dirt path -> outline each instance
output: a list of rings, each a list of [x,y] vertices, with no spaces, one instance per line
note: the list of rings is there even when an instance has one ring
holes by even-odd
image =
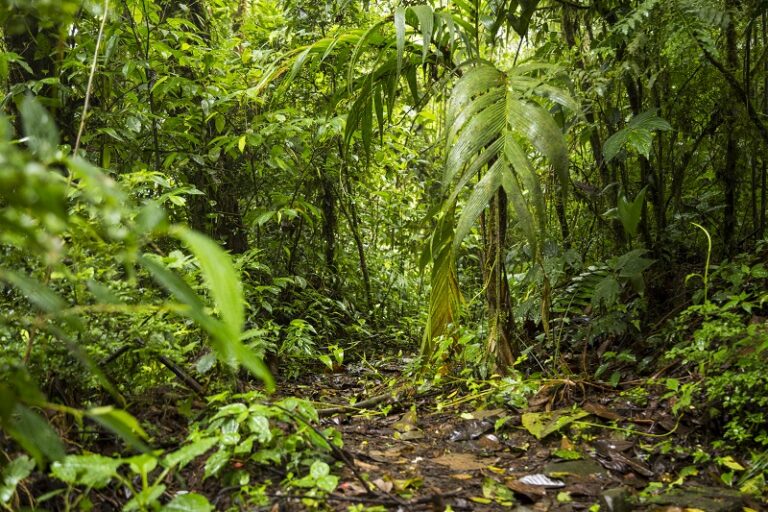
[[[543,388],[522,411],[508,406],[486,406],[487,394],[446,389],[420,393],[394,392],[369,409],[329,415],[324,421],[342,431],[347,460],[341,484],[327,504],[334,510],[347,510],[356,504],[362,510],[426,510],[507,510],[562,511],[595,510],[617,512],[629,510],[692,511],[700,510],[718,512],[765,509],[759,502],[724,485],[722,475],[730,470],[722,461],[694,464],[692,457],[700,440],[698,424],[675,420],[665,401],[646,394],[641,399],[625,391],[588,389],[577,383],[562,381]],[[352,396],[371,396],[371,384],[350,375],[318,376],[313,382],[295,390],[324,403],[342,403]]]

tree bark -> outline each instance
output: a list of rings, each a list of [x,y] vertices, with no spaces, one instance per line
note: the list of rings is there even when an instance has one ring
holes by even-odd
[[[731,100],[730,96],[724,100],[725,110],[724,114],[726,129],[726,146],[725,163],[720,174],[724,195],[724,206],[722,226],[723,232],[723,247],[725,255],[732,255],[735,250],[734,242],[735,238],[736,222],[737,183],[738,185],[737,169],[738,157],[737,136],[735,132],[737,122],[736,115],[736,103]],[[733,19],[725,29],[726,49],[726,68],[731,76],[737,76],[738,60],[736,32],[736,28]],[[727,4],[729,8],[734,8],[736,0],[728,0]],[[745,91],[747,102],[750,99]]]
[[[507,226],[507,198],[503,189],[499,189],[489,207],[486,219],[484,254],[482,261],[486,293],[488,323],[487,354],[491,355],[497,371],[504,374],[514,364],[516,355],[520,351],[514,335],[515,331],[514,317],[512,312],[510,290],[504,260],[504,254]]]

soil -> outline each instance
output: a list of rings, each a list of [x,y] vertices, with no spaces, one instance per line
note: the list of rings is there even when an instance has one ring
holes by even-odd
[[[617,388],[569,379],[546,381],[532,397],[513,392],[516,387],[444,377],[441,386],[419,387],[399,373],[402,363],[378,366],[338,368],[342,373],[318,373],[280,383],[278,396],[298,396],[315,402],[321,417],[319,428],[332,426],[342,433],[344,449],[336,451],[334,473],[341,476],[338,488],[312,507],[291,489],[277,487],[285,475],[281,467],[252,467],[251,482],[275,482],[267,491],[269,504],[247,510],[275,512],[308,510],[481,511],[501,510],[530,511],[582,511],[744,512],[768,510],[767,501],[735,491],[740,485],[726,486],[729,471],[734,474],[734,482],[745,479],[747,461],[707,453],[709,462],[694,461],[693,454],[705,452],[717,430],[692,409],[681,415],[673,414],[674,403],[662,392],[626,382]],[[138,415],[155,439],[166,439],[164,448],[173,449],[185,438],[187,421],[169,393],[164,398],[149,393]],[[168,482],[168,490],[175,487],[205,494],[218,511],[237,507],[231,497],[240,487],[215,478],[203,479],[204,460],[197,460]],[[92,490],[93,510],[118,510],[127,498],[110,489]],[[40,495],[61,485],[44,477],[29,488],[31,495]],[[91,448],[107,454],[119,452],[119,444]],[[189,395],[177,396],[179,402],[190,402]]]
[[[488,394],[449,386],[427,391],[400,391],[379,373],[379,386],[389,389],[379,395],[369,379],[356,378],[352,373],[313,376],[304,383],[283,390],[321,402],[346,404],[352,395],[380,403],[366,410],[331,407],[321,410],[324,426],[332,425],[342,432],[345,452],[340,487],[328,497],[327,506],[332,510],[346,510],[354,504],[388,510],[471,510],[564,511],[595,510],[617,512],[636,510],[676,512],[701,510],[719,512],[766,509],[765,504],[724,484],[721,476],[730,469],[712,462],[694,465],[692,455],[698,446],[706,446],[707,427],[693,413],[678,421],[671,411],[672,402],[627,386],[617,389],[568,380],[551,381],[529,400],[526,408],[516,409],[504,404],[488,405]],[[270,510],[303,510],[299,502],[288,498],[275,501]]]

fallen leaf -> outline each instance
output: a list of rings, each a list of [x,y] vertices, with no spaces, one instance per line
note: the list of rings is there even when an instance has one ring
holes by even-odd
[[[527,475],[520,478],[519,481],[524,484],[546,488],[552,488],[552,489],[565,487],[564,481],[552,479],[547,476],[543,474],[533,474],[531,475]]]
[[[395,439],[406,440],[413,440],[420,439],[424,438],[424,433],[420,430],[408,430],[410,431],[405,431],[401,433],[396,431],[395,435]]]
[[[509,489],[516,493],[524,496],[534,502],[543,497],[546,496],[546,489],[542,487],[528,484],[522,482],[514,479],[508,479],[505,483]]]
[[[423,479],[420,477],[415,477],[410,479],[394,480],[394,484],[396,491],[401,492],[410,489],[416,489],[420,488],[423,484]]]
[[[418,416],[414,409],[404,413],[400,420],[393,424],[394,429],[400,432],[408,432],[417,429]]]
[[[470,480],[475,478],[475,476],[471,474],[467,473],[456,473],[456,474],[449,475],[454,479],[461,480]]]
[[[485,420],[470,420],[462,423],[456,427],[450,435],[449,440],[453,442],[472,440],[476,439],[484,434],[493,430],[493,423]]]
[[[588,412],[598,417],[612,421],[619,421],[625,419],[622,415],[603,406],[599,404],[591,402],[588,402],[583,405],[583,409]]]
[[[590,415],[588,412],[577,408],[578,409],[567,409],[551,412],[534,413],[530,412],[522,414],[522,424],[532,435],[538,439],[542,439],[548,435],[561,429],[574,421]]]
[[[359,495],[368,493],[368,489],[366,489],[358,483],[350,481],[351,482],[344,482],[339,485],[337,490],[341,493],[345,495]]]
[[[354,462],[355,466],[356,466],[364,471],[379,471],[380,469],[377,465],[369,464],[365,462],[355,458]]]
[[[387,493],[391,492],[394,487],[394,483],[388,480],[384,480],[383,478],[378,478],[372,482],[375,487],[381,491]]]
[[[376,450],[371,450],[368,454],[369,457],[376,462],[392,464],[402,464],[408,461],[402,457],[402,453],[400,448],[395,448],[384,451]]]
[[[432,460],[433,462],[442,465],[447,466],[456,471],[468,471],[484,469],[493,463],[493,460],[484,460],[479,459],[472,454],[466,453],[446,453]]]
[[[478,420],[493,417],[503,416],[505,412],[503,409],[481,409],[468,413],[463,413],[460,415],[462,419],[469,420]]]

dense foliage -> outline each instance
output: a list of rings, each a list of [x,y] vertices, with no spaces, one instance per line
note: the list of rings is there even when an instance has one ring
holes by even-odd
[[[290,380],[403,351],[418,356],[409,370],[423,382],[437,382],[453,372],[467,379],[569,377],[616,388],[638,376],[673,404],[674,413],[705,418],[707,442],[724,453],[750,449],[756,466],[742,482],[759,495],[768,446],[766,361],[768,333],[766,219],[768,208],[768,5],[759,0],[438,0],[424,3],[387,1],[167,0],[3,0],[0,4],[2,115],[0,119],[0,416],[0,504],[10,509],[35,503],[16,489],[33,471],[63,485],[38,484],[61,509],[86,508],[90,490],[122,485],[131,497],[124,509],[209,509],[206,496],[180,493],[168,504],[164,478],[205,454],[204,474],[239,488],[235,504],[265,505],[265,489],[230,467],[230,458],[283,464],[288,484],[322,496],[339,483],[327,464],[340,443],[332,430],[318,431],[313,404],[290,397],[274,403],[251,387],[274,388],[273,373]],[[190,420],[187,438],[165,444],[141,410],[155,397]],[[193,412],[193,401],[215,393],[204,410]]]

